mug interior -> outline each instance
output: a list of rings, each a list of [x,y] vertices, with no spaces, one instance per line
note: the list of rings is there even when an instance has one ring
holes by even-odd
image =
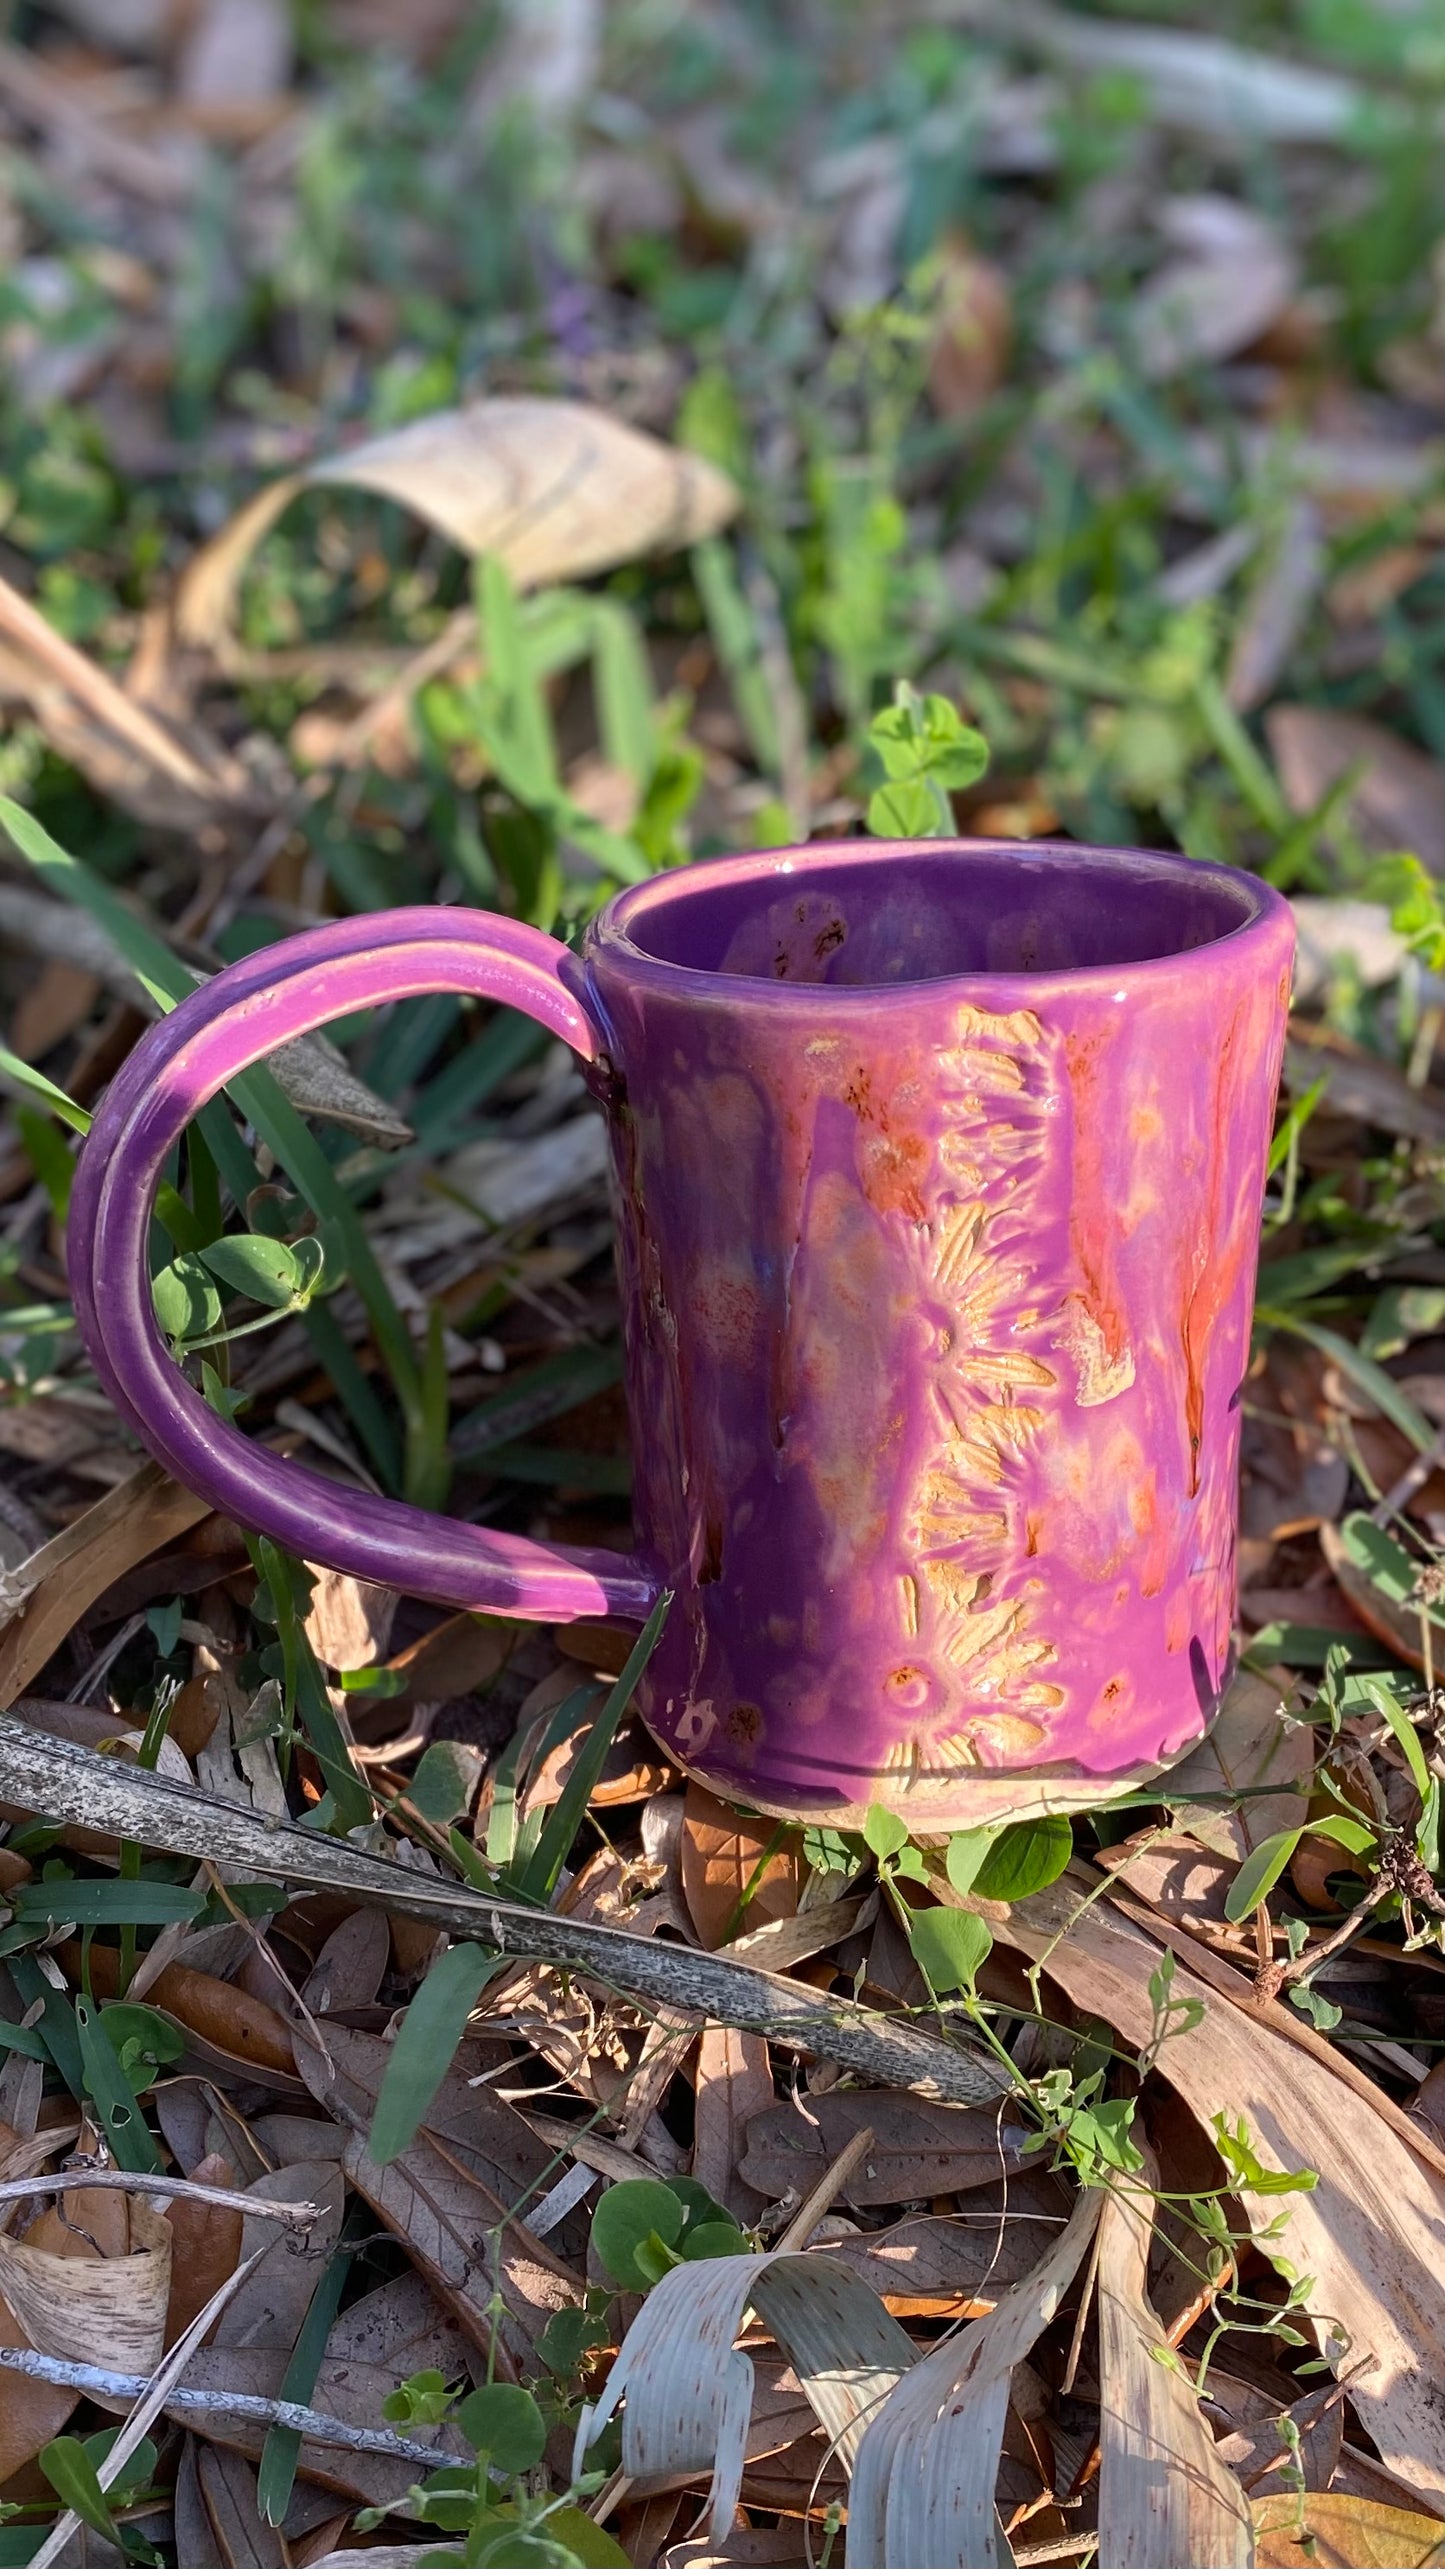
[[[1185,954],[1234,934],[1260,918],[1269,898],[1250,878],[1177,858],[1049,845],[927,843],[904,847],[779,851],[776,857],[723,860],[662,877],[618,903],[618,925],[633,948],[658,961],[694,971],[799,984],[878,987],[981,974],[1024,974],[1116,968]]]

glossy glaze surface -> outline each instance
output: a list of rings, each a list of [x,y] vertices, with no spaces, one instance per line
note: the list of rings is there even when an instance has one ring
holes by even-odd
[[[1063,848],[925,844],[804,849],[692,868],[623,893],[592,926],[579,961],[532,932],[470,912],[415,911],[323,929],[226,973],[138,1048],[98,1121],[77,1188],[76,1289],[90,1346],[127,1414],[179,1475],[301,1551],[449,1602],[555,1619],[603,1611],[635,1620],[665,1580],[676,1599],[641,1699],[656,1734],[720,1790],[771,1809],[845,1821],[879,1798],[925,1829],[1098,1798],[1182,1751],[1210,1719],[1230,1663],[1240,1389],[1293,939],[1287,905],[1246,877],[1180,860]],[[588,1057],[612,1126],[640,1558],[569,1555],[370,1501],[265,1459],[209,1416],[159,1346],[137,1274],[150,1174],[201,1097],[274,1042],[370,998],[439,986],[479,988],[539,1012]]]

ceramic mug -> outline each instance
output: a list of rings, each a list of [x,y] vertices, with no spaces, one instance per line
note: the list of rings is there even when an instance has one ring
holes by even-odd
[[[845,1826],[882,1801],[924,1832],[1103,1800],[1173,1760],[1208,1727],[1231,1669],[1240,1395],[1294,938],[1288,904],[1247,874],[1171,856],[1044,843],[828,843],[701,863],[628,887],[594,918],[576,954],[533,927],[474,910],[422,907],[331,922],[225,969],[143,1038],[111,1086],[80,1160],[69,1229],[77,1315],[103,1384],[151,1453],[218,1509],[305,1557],[447,1606],[529,1619],[642,1621],[665,1586],[674,1601],[638,1696],[648,1726],[684,1769],[763,1811]],[[214,1415],[171,1358],[153,1315],[146,1259],[152,1200],[168,1156],[194,1113],[239,1071],[337,1015],[444,990],[520,1007],[576,1049],[610,1127],[633,1447],[636,1552],[565,1548],[430,1515],[271,1456]]]

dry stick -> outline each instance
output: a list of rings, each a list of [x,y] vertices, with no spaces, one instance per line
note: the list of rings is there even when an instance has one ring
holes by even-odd
[[[22,593],[0,579],[0,638],[29,659],[94,719],[111,730],[175,784],[204,797],[215,797],[223,785],[153,715],[125,695],[105,670],[62,636]]]
[[[862,2126],[817,2182],[776,2242],[777,2251],[801,2251],[835,2199],[843,2191],[855,2170],[873,2147],[875,2137],[871,2127]]]
[[[1413,1456],[1396,1481],[1370,1512],[1371,1521],[1382,1528],[1392,1516],[1399,1515],[1409,1501],[1430,1477],[1431,1473],[1445,1464],[1445,1424],[1441,1424],[1427,1447]]]
[[[62,2171],[0,2181],[0,2203],[22,2200],[39,2193],[98,2187],[159,2196],[167,2199],[186,2198],[281,2222],[286,2226],[305,2231],[320,2217],[320,2205],[280,2203],[238,2191],[205,2185],[179,2176],[129,2171],[114,2167],[73,2166]],[[53,2141],[52,2134],[39,2137]]]
[[[296,2431],[309,2442],[411,2462],[433,2468],[451,2458],[444,2448],[429,2447],[380,2429],[363,2428],[302,2404],[254,2394],[197,2388],[178,2383],[165,2394],[164,2409],[181,2417],[246,2419],[266,2427],[278,2426]],[[27,2348],[0,2348],[0,2368],[101,2398],[119,2401],[139,2399],[149,2386],[148,2377],[115,2372],[92,2364],[44,2355]]]
[[[569,1965],[632,1998],[685,2009],[761,2033],[779,2044],[833,2059],[868,2078],[933,2098],[966,2104],[994,2101],[1009,2088],[1008,2076],[988,2058],[843,1999],[823,2000],[784,1980],[735,1962],[430,1880],[318,1832],[259,1817],[216,1796],[40,1734],[9,1714],[0,1714],[0,1796],[55,1823],[90,1826],[147,1846],[245,1868],[253,1875],[345,1891],[360,1904],[422,1920],[516,1958]]]

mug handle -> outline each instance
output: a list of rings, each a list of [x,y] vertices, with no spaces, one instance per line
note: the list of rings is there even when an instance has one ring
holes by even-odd
[[[597,1616],[644,1622],[661,1591],[661,1581],[641,1559],[603,1549],[556,1546],[477,1527],[336,1482],[257,1446],[216,1415],[172,1359],[154,1316],[148,1261],[150,1213],[168,1155],[195,1114],[229,1081],[275,1049],[343,1014],[442,990],[481,996],[523,1010],[593,1063],[600,1057],[602,1037],[570,981],[581,978],[567,947],[534,927],[486,912],[415,907],[332,922],[266,949],[220,972],[145,1034],[112,1083],[80,1156],[72,1195],[68,1254],[77,1321],[102,1383],[137,1436],[177,1479],[222,1512],[302,1557],[452,1608],[555,1623]]]

